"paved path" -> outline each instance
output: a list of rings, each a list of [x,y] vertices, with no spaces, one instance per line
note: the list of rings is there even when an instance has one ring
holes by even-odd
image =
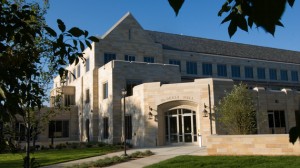
[[[126,162],[111,166],[111,167],[118,168],[141,168],[145,166],[149,165],[165,160],[181,155],[207,155],[206,148],[200,148],[197,146],[187,145],[189,146],[168,146],[153,148],[146,148],[134,149],[128,150],[127,154],[130,154],[136,151],[141,151],[150,150],[156,154],[152,156]],[[48,166],[42,167],[45,168],[58,168],[67,167],[84,163],[94,161],[108,157],[119,156],[123,154],[125,152],[114,152],[116,153],[112,153],[105,155],[99,156],[83,159],[67,162]]]

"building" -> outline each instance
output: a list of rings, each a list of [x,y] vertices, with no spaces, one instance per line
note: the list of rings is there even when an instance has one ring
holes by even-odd
[[[54,79],[54,84],[51,94],[52,99],[50,105],[55,106],[55,97],[61,93],[61,103],[66,106],[76,107],[69,113],[78,117],[74,119],[61,118],[57,116],[54,122],[68,121],[68,128],[77,128],[77,138],[63,137],[60,131],[68,129],[60,128],[54,132],[56,139],[87,141],[100,141],[110,143],[119,143],[123,141],[123,112],[124,100],[121,91],[124,87],[127,91],[125,104],[126,114],[125,119],[127,142],[139,147],[160,145],[193,143],[198,144],[200,140],[204,146],[209,134],[221,134],[222,130],[216,122],[203,114],[204,108],[207,112],[225,95],[224,90],[230,90],[234,84],[241,82],[248,84],[249,90],[253,95],[257,110],[258,134],[285,133],[299,121],[300,94],[299,90],[300,52],[291,51],[206,39],[166,33],[144,30],[129,12],[123,17],[100,38],[100,42],[92,44],[93,49],[85,49],[85,63],[81,62],[76,65],[70,65],[66,68],[75,75],[75,79],[70,73],[66,82],[62,83],[59,76]],[[45,135],[49,134],[46,129]]]

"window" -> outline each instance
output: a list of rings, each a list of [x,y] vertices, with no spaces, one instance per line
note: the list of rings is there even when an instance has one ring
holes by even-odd
[[[125,55],[125,61],[135,61],[135,56],[129,55]]]
[[[85,98],[86,101],[84,102],[89,103],[90,101],[90,96],[89,89],[87,89],[86,92],[86,100]]]
[[[105,64],[111,61],[116,59],[116,54],[110,53],[104,53],[104,64]]]
[[[103,99],[107,99],[108,97],[108,82],[107,82],[103,84]]]
[[[20,141],[25,141],[26,137],[26,128],[24,124],[25,123],[16,122],[15,125],[15,134],[16,132],[15,140]]]
[[[203,75],[213,76],[212,75],[212,64],[210,63],[203,63],[202,66]]]
[[[291,77],[292,81],[298,81],[298,72],[296,71],[291,71]]]
[[[180,66],[179,67],[180,72],[181,70],[181,64],[180,60],[170,59],[169,62],[169,64],[176,65]]]
[[[109,135],[109,126],[108,117],[104,117],[103,120],[103,137],[104,139],[108,139]]]
[[[272,133],[285,133],[285,129],[286,125],[285,120],[285,116],[284,111],[274,110],[268,110],[268,114],[269,128],[273,129],[272,130]],[[282,129],[277,129],[279,128],[284,128]]]
[[[88,72],[90,67],[90,59],[88,58],[87,57],[85,65],[86,67],[86,72]]]
[[[259,67],[258,69],[257,67],[257,75],[258,79],[265,79],[265,68],[263,68]]]
[[[77,78],[79,78],[81,74],[80,73],[80,65],[78,65],[77,68]]]
[[[234,77],[239,78],[240,76],[240,66],[236,65],[232,65],[231,68],[232,77]]]
[[[270,80],[277,80],[277,73],[276,69],[269,69],[269,74]]]
[[[280,70],[281,80],[286,81],[288,81],[288,75],[287,70]]]
[[[133,87],[137,85],[142,84],[142,80],[126,80],[126,84],[127,96],[131,96],[133,93]]]
[[[75,99],[74,101],[74,96],[73,95],[69,95],[65,94],[64,97],[64,105],[67,106],[68,106],[76,104],[74,103]]]
[[[246,65],[245,70],[245,78],[253,78],[253,67],[247,67]]]
[[[131,138],[132,140],[132,119],[131,115],[127,115],[129,116],[125,116],[125,125],[126,139],[130,140]]]
[[[186,70],[187,74],[197,74],[197,63],[196,62],[188,61],[186,63]]]
[[[50,121],[49,124],[49,133],[48,137],[50,138],[54,137],[52,138],[64,138],[69,137],[69,121],[65,120],[60,120],[56,121]]]
[[[144,62],[150,63],[154,63],[154,57],[144,57]]]
[[[227,75],[227,68],[225,64],[218,64],[217,66],[217,70],[218,76],[226,77]]]
[[[73,81],[76,80],[76,69],[74,68],[72,73],[74,74],[72,74],[73,80]]]

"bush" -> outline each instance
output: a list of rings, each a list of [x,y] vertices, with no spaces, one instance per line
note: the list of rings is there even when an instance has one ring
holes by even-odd
[[[66,144],[62,144],[64,143],[61,144],[57,144],[55,148],[60,150],[61,149],[67,148]]]

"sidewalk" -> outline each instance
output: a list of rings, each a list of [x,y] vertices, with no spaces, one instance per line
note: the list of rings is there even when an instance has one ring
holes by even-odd
[[[136,151],[141,151],[150,150],[155,153],[153,156],[151,156],[126,162],[111,166],[111,167],[118,168],[141,168],[145,166],[149,165],[165,160],[181,155],[207,155],[206,148],[200,148],[197,146],[190,145],[186,146],[168,146],[153,148],[148,148],[132,149],[127,151],[128,155]],[[125,152],[121,151],[123,152],[118,152],[112,153],[105,155],[99,156],[83,159],[68,162],[42,167],[45,168],[61,168],[84,163],[94,161],[108,157],[119,156],[123,154]]]

